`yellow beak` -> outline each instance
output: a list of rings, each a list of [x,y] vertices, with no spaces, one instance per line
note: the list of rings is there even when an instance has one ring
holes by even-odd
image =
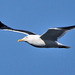
[[[25,41],[23,39],[19,39],[18,42]]]

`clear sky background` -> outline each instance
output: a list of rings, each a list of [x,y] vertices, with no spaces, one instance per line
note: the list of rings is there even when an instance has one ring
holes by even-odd
[[[12,32],[0,30],[0,75],[75,75],[75,30],[72,30],[66,34],[66,35],[59,39],[59,43],[60,42],[66,45],[71,46],[71,48],[69,49],[50,48],[37,48],[33,47],[30,45],[24,42],[17,42],[17,40],[22,38],[27,35]],[[34,32],[38,34],[43,34],[48,28],[53,27],[59,27],[66,26],[75,25],[75,0],[0,0],[0,21],[2,21],[2,22],[10,27],[18,29],[28,30]]]

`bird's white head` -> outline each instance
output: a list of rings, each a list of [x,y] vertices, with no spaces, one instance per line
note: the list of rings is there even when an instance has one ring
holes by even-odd
[[[18,40],[18,42],[24,41],[25,42],[32,43],[37,40],[38,40],[40,36],[38,35],[29,35],[27,36],[22,39]]]

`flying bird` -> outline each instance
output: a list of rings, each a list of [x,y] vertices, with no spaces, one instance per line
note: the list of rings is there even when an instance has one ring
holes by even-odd
[[[25,34],[28,35],[23,38],[17,41],[19,42],[23,41],[26,42],[35,47],[44,48],[71,48],[68,46],[66,46],[58,42],[58,39],[64,35],[64,34],[70,30],[75,28],[75,25],[66,27],[62,27],[50,28],[43,34],[42,35],[38,35],[29,31],[23,30],[14,29],[10,27],[8,27],[8,26],[4,24],[0,21],[0,29],[5,30],[16,32]]]

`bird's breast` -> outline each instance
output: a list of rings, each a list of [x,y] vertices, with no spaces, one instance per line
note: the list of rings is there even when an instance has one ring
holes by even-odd
[[[32,45],[37,46],[44,46],[45,44],[45,42],[40,38],[33,38],[27,41],[27,42]]]

